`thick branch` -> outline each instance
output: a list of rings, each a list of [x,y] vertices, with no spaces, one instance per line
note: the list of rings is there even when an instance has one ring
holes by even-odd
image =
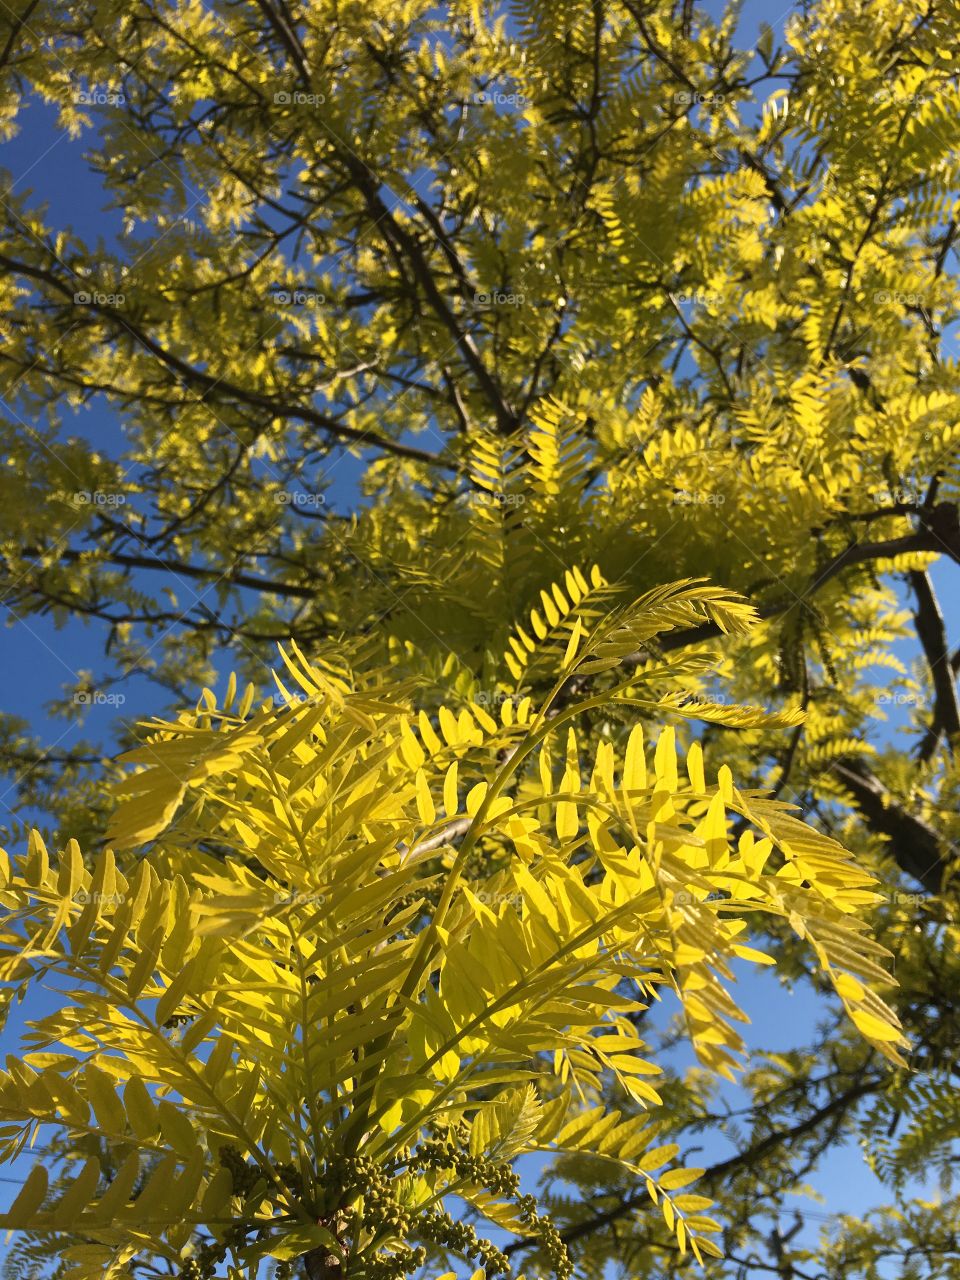
[[[956,683],[949,655],[945,621],[928,573],[924,571],[910,571],[909,580],[917,599],[917,608],[914,614],[916,630],[929,666],[935,694],[935,705],[931,729],[935,731],[934,746],[942,731],[952,752],[954,741],[960,733],[960,707],[958,703]]]
[[[138,555],[113,551],[106,553],[103,558],[104,563],[126,567],[164,570],[175,575],[216,582],[224,582],[280,596],[312,600],[317,596],[317,588],[275,581],[234,569],[224,571],[151,555]],[[90,553],[67,549],[61,553],[60,560],[68,563],[89,561]]]
[[[935,711],[934,716],[926,730],[917,750],[917,757],[922,762],[928,762],[935,751],[940,737],[941,727],[937,720]],[[960,674],[960,647],[954,651],[950,659],[950,669],[954,682]]]
[[[6,66],[13,52],[19,33],[25,28],[28,21],[33,12],[38,6],[39,0],[30,0],[23,13],[17,16],[11,24],[10,32],[0,57],[0,66]]]
[[[845,569],[857,564],[894,558],[907,554],[923,552],[945,552],[960,563],[960,531],[957,508],[948,503],[935,507],[922,531],[898,538],[872,543],[854,543],[839,553],[821,570],[816,573],[802,593],[760,607],[757,611],[761,620],[768,620],[787,612],[813,595]],[[715,624],[707,623],[696,627],[676,629],[657,638],[661,650],[669,651],[718,638],[725,633]],[[647,655],[637,654],[634,661],[644,660]]]
[[[901,870],[919,882],[932,895],[941,891],[943,874],[947,864],[938,834],[932,827],[906,810],[859,759],[851,758],[833,763],[830,771],[850,794],[868,827],[874,832],[887,836],[890,842],[890,851]]]

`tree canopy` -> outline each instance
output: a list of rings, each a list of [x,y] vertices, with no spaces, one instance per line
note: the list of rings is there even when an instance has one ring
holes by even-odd
[[[62,709],[144,674],[169,693],[170,715],[144,733],[130,716],[112,740],[51,749],[22,718],[0,716],[2,760],[20,794],[6,841],[31,850],[11,871],[2,944],[10,990],[66,965],[72,999],[1,1082],[8,1154],[60,1115],[50,1157],[94,1157],[58,1210],[33,1181],[19,1225],[52,1213],[14,1258],[49,1257],[49,1224],[88,1225],[69,1275],[140,1266],[136,1205],[165,1204],[165,1250],[196,1250],[200,1186],[209,1227],[289,1214],[309,1268],[346,1269],[347,1207],[380,1226],[350,1243],[371,1267],[398,1206],[407,1233],[442,1187],[469,1186],[467,1218],[515,1192],[507,1166],[522,1150],[552,1149],[558,1178],[525,1207],[508,1262],[673,1275],[688,1244],[719,1274],[827,1275],[960,1276],[959,1203],[949,1184],[957,1129],[957,670],[934,578],[960,559],[956,234],[960,125],[955,0],[819,0],[743,37],[736,10],[654,0],[422,5],[349,0],[20,1],[2,17],[3,131],[12,136],[44,102],[87,155],[113,210],[96,242],[57,222],[26,192],[0,205],[3,364],[0,583],[13,614],[102,629],[103,669],[78,673]],[[809,982],[822,1000],[823,1022],[790,1052],[754,1055],[740,1078],[750,1104],[731,1117],[715,1084],[739,1055],[724,984],[743,928],[786,983]],[[832,1144],[854,1133],[891,1195],[887,1212],[840,1222],[818,1250],[794,1242],[788,1205]],[[658,1183],[643,1163],[648,1109],[668,1162],[717,1124],[736,1124],[738,1154],[705,1170],[697,1189],[722,1235],[650,1206]],[[573,1001],[566,955],[502,1018],[495,1001],[552,938],[574,940],[594,995]],[[192,1052],[260,1131],[219,1128],[176,1064]],[[701,1069],[668,1065],[677,1030],[651,1025],[652,990],[679,993]],[[314,1115],[307,1115],[310,1016],[289,1012],[294,980],[329,1021]],[[643,1039],[663,1071],[654,1088],[617,1058]],[[108,412],[123,425],[123,451],[107,451],[87,424]],[[316,1197],[340,1129],[351,1136],[331,1186],[329,1205]],[[153,1038],[110,1011],[119,981]],[[258,1265],[250,1229],[222,1265]],[[233,669],[250,695],[204,698]],[[648,786],[637,726],[658,743]],[[933,1170],[942,1183],[936,1210],[916,1190]],[[355,1036],[333,1010],[354,987]],[[299,684],[275,687],[279,644]],[[409,1248],[454,1249],[440,1227]],[[487,1078],[480,1092],[458,1075],[467,1059]],[[496,1031],[469,1026],[488,1001]],[[256,1014],[236,992],[260,980]],[[911,732],[890,733],[889,713],[908,714]],[[121,1223],[104,1244],[95,1215]],[[622,1053],[586,1042],[622,1036]]]

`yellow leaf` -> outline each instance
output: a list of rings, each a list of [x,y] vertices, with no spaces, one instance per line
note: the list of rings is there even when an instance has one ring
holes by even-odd
[[[467,795],[465,803],[467,814],[472,817],[476,814],[482,804],[488,790],[488,786],[486,782],[481,781],[471,788]]]
[[[423,769],[418,767],[415,780],[417,809],[420,820],[426,827],[432,825],[436,819],[436,811]]]
[[[556,807],[555,827],[558,840],[563,841],[575,838],[579,830],[579,818],[576,804],[566,801],[559,801]]]
[[[705,1171],[701,1168],[676,1168],[668,1171],[658,1179],[661,1188],[670,1191],[684,1187],[697,1180]]]
[[[458,762],[454,761],[450,766],[445,776],[443,794],[445,813],[448,818],[456,817],[458,810]]]
[[[699,742],[694,742],[690,747],[687,754],[687,770],[692,789],[697,792],[703,793],[706,789],[703,761],[703,755],[701,746]]]
[[[865,993],[862,984],[849,974],[841,973],[835,979],[835,986],[838,993],[842,998],[853,1000],[860,1000]]]
[[[735,943],[732,948],[733,953],[741,958],[749,960],[766,965],[776,965],[775,959],[767,954],[753,948]]]
[[[583,629],[581,618],[578,616],[566,648],[562,662],[562,666],[565,668],[571,664],[576,654]]]
[[[679,1150],[679,1146],[675,1144],[667,1144],[652,1149],[646,1153],[639,1163],[639,1167],[642,1172],[651,1172],[661,1167],[675,1156]]]
[[[406,764],[409,768],[417,769],[424,763],[426,756],[420,743],[413,732],[408,722],[402,721],[400,732],[401,738],[400,745],[401,753]]]
[[[5,1227],[16,1228],[21,1225],[28,1226],[45,1198],[48,1187],[48,1178],[45,1168],[41,1165],[35,1165],[31,1171],[9,1210],[0,1216],[0,1222]]]
[[[717,1243],[707,1238],[697,1237],[697,1245],[702,1252],[717,1258],[723,1258],[723,1251]]]
[[[889,1023],[861,1009],[852,1010],[852,1019],[860,1031],[868,1038],[883,1042],[893,1042],[902,1039],[900,1031]]]
[[[654,760],[656,776],[670,791],[676,791],[678,784],[675,729],[671,724],[661,730],[657,743]]]
[[[642,725],[638,723],[632,730],[629,736],[626,751],[623,770],[623,787],[627,790],[636,790],[643,789],[646,785],[646,766],[644,752],[644,741]]]

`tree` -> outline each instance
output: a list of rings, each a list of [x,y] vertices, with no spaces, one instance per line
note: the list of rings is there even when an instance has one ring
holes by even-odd
[[[58,105],[65,129],[99,131],[91,160],[125,221],[122,235],[96,247],[46,220],[26,196],[6,201],[1,246],[8,410],[3,504],[4,596],[19,614],[96,619],[106,626],[110,661],[95,688],[145,670],[183,704],[213,675],[220,651],[260,686],[278,640],[314,654],[333,641],[364,642],[370,667],[421,680],[417,702],[435,725],[439,704],[499,706],[517,679],[501,653],[561,621],[550,585],[575,564],[593,565],[629,599],[678,578],[703,576],[753,602],[762,624],[726,637],[709,621],[664,633],[631,656],[639,677],[658,670],[659,695],[805,711],[795,728],[711,721],[700,737],[709,772],[725,763],[745,787],[770,786],[879,874],[886,899],[869,912],[874,935],[896,956],[898,1010],[921,1075],[909,1086],[847,1031],[837,1006],[812,1044],[754,1066],[741,1156],[706,1172],[732,1259],[759,1250],[779,1270],[794,1264],[780,1209],[833,1138],[859,1124],[908,1221],[906,1266],[957,1267],[956,1246],[913,1205],[899,1175],[925,1156],[951,1168],[949,1108],[957,1061],[955,907],[957,669],[930,572],[960,556],[956,458],[957,371],[947,346],[957,310],[954,262],[958,124],[953,3],[825,0],[740,50],[732,13],[718,20],[688,3],[532,3],[514,8],[290,4],[55,4],[26,2],[3,43],[11,129],[34,94]],[[113,748],[88,744],[49,760],[23,724],[7,720],[3,743],[26,802],[47,805],[51,846],[75,833],[90,852],[101,848]],[[636,1276],[653,1266],[649,1222],[629,1191],[576,1160],[561,1164],[590,1194],[550,1208],[587,1267],[627,1255]],[[103,404],[122,415],[129,450],[117,461],[62,431],[65,410]],[[841,1274],[890,1248],[888,1223],[854,1225],[820,1262]],[[718,1120],[706,1081],[674,1080],[670,1110],[677,1133],[693,1136]],[[629,724],[589,707],[577,727],[591,759],[606,741],[623,748]],[[763,925],[785,979],[809,972],[809,955],[771,921]],[[894,705],[914,712],[915,750],[897,749],[879,725]],[[346,512],[337,482],[347,456],[363,460],[362,503]],[[548,664],[526,670],[527,693],[540,704],[555,674]],[[912,635],[926,661],[907,672],[892,647]]]
[[[574,1269],[559,1230],[521,1186],[510,1159],[524,1152],[579,1153],[632,1178],[660,1210],[673,1249],[718,1256],[708,1198],[680,1191],[702,1171],[670,1167],[678,1145],[660,1142],[662,1098],[648,1078],[658,1073],[632,1020],[665,987],[679,999],[690,1039],[706,1068],[730,1076],[744,1047],[731,1022],[742,1017],[722,981],[735,957],[765,962],[768,957],[737,940],[755,911],[784,920],[808,944],[861,1034],[896,1065],[905,1042],[893,1013],[860,979],[887,980],[859,908],[873,899],[872,881],[835,842],[796,821],[785,805],[737,790],[726,767],[708,785],[699,744],[690,747],[680,776],[673,727],[662,729],[649,765],[638,723],[619,761],[610,742],[598,747],[585,788],[575,724],[590,707],[628,711],[649,704],[661,679],[631,672],[606,691],[569,696],[571,686],[617,670],[621,659],[657,633],[707,620],[732,633],[749,626],[750,608],[716,589],[677,584],[586,625],[602,582],[571,573],[566,624],[524,662],[563,653],[561,670],[544,704],[504,702],[497,720],[476,703],[438,714],[441,737],[398,687],[340,661],[286,661],[296,689],[254,711],[252,685],[235,708],[236,687],[150,735],[92,873],[72,841],[52,868],[39,834],[22,869],[6,870],[2,976],[21,989],[53,980],[65,1002],[31,1033],[49,1051],[10,1061],[0,1080],[5,1150],[21,1151],[52,1123],[89,1159],[50,1205],[45,1165],[37,1164],[2,1224],[58,1239],[71,1277],[129,1277],[166,1260],[186,1280],[207,1280],[225,1257],[232,1275],[255,1275],[262,1257],[303,1261],[308,1277],[401,1277],[460,1256],[495,1274],[510,1271],[508,1255],[449,1211],[454,1199],[512,1234],[536,1264],[565,1280]],[[154,842],[129,880],[111,852]],[[756,710],[721,707],[720,722],[748,726],[763,718]],[[605,1079],[640,1113],[627,1115],[603,1102]],[[728,814],[747,828],[732,839]],[[105,1146],[109,1178],[94,1152]]]

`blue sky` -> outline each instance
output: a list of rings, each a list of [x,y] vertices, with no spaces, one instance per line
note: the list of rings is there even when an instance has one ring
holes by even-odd
[[[50,719],[44,708],[82,669],[103,670],[103,627],[73,623],[59,632],[48,619],[10,619],[11,625],[0,634],[0,654],[5,672],[15,674],[4,682],[3,710],[25,717],[46,742],[68,747],[83,738],[107,738],[116,707],[91,706],[81,725]],[[71,227],[86,241],[111,240],[121,225],[118,212],[108,210],[99,181],[82,159],[89,139],[72,140],[55,126],[55,110],[35,102],[25,111],[21,133],[1,148],[0,165],[11,175],[4,194],[32,191],[35,201],[48,203],[50,225]],[[767,972],[746,971],[738,996],[751,1016],[750,1044],[770,1049],[792,1046],[811,1033],[818,1013],[818,1003],[804,983],[789,991]],[[884,1196],[853,1145],[836,1150],[811,1180],[831,1209],[859,1213]],[[115,456],[124,444],[118,421],[106,405],[96,400],[89,408],[67,419],[66,429],[81,434],[105,452]],[[952,637],[960,636],[960,567],[951,564],[938,566],[935,577]],[[168,696],[143,679],[128,681],[121,689],[128,701],[121,710],[139,718],[163,708]],[[779,28],[788,10],[766,0],[747,0],[740,29],[753,32],[759,19]],[[705,1141],[701,1159],[705,1164],[730,1154],[730,1139],[718,1133]],[[344,503],[352,496],[353,472],[340,468],[331,496]],[[15,1011],[8,1029],[0,1037],[0,1045],[7,1053],[14,1048],[23,1013]],[[809,1203],[807,1232],[816,1235],[824,1208]],[[13,1182],[0,1182],[0,1204],[10,1201],[17,1190]],[[893,734],[908,716],[906,710],[893,713],[887,730]],[[0,1175],[16,1180],[23,1175],[23,1162],[0,1171]],[[911,662],[918,654],[906,644],[899,655]],[[3,786],[0,782],[0,806],[4,805]]]

